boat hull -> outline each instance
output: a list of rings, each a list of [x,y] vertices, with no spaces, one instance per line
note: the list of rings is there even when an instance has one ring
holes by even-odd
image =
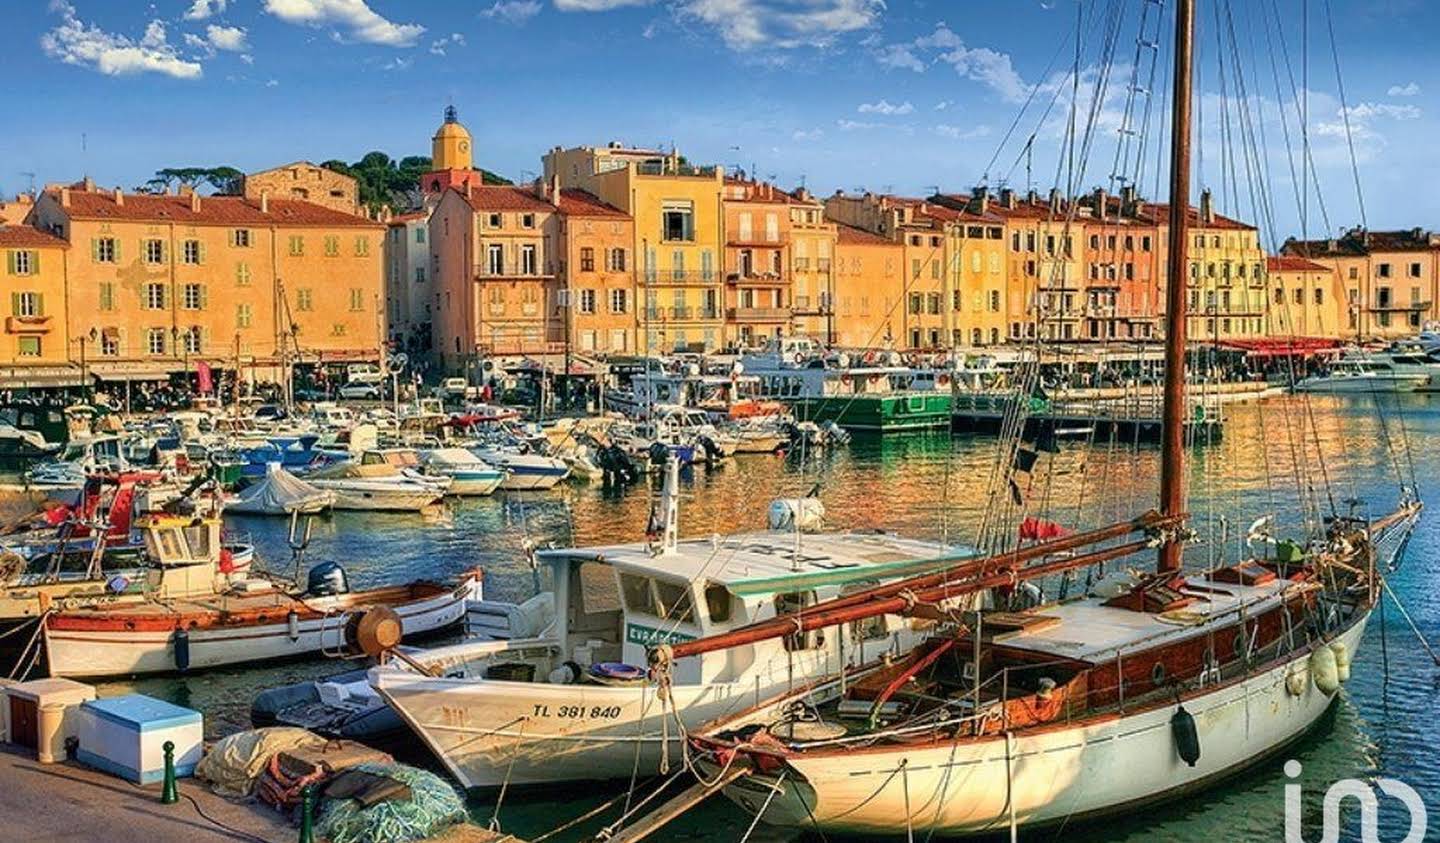
[[[419,511],[439,501],[442,496],[436,489],[387,487],[383,484],[375,484],[371,487],[347,484],[322,485],[323,481],[313,481],[316,486],[334,493],[333,510],[384,511]]]
[[[1254,676],[1185,698],[1184,705],[1196,721],[1202,754],[1194,767],[1187,766],[1177,753],[1170,720],[1176,710],[1173,705],[1054,728],[979,741],[936,742],[910,749],[856,747],[852,752],[795,753],[787,757],[788,775],[761,818],[769,824],[820,829],[830,833],[884,835],[909,827],[950,835],[993,834],[1009,828],[1011,794],[1016,825],[1043,825],[1101,816],[1195,791],[1284,749],[1311,729],[1335,700],[1308,679],[1309,648]],[[726,795],[752,812],[758,812],[777,777],[754,774],[727,788]],[[1365,628],[1362,619],[1337,637],[1354,654]],[[1307,671],[1305,690],[1297,695],[1287,690],[1287,677],[1298,669]]]
[[[320,618],[298,620],[293,636],[285,613],[277,609],[276,621],[188,629],[188,670],[301,656],[323,651],[337,651],[346,648],[345,630],[352,617],[364,607],[354,603],[355,593],[337,598],[309,598],[306,603],[319,611],[346,598],[344,606],[355,607]],[[170,626],[147,628],[152,625],[138,622],[135,629],[97,629],[67,628],[65,615],[48,618],[45,633],[45,649],[50,675],[80,678],[176,672],[178,668],[175,630]],[[470,581],[457,588],[411,602],[389,605],[400,616],[404,635],[411,636],[435,631],[462,621],[476,582]]]
[[[869,396],[831,396],[823,398],[800,398],[790,403],[797,421],[834,422],[846,429],[884,433],[931,429],[945,429],[950,426],[953,400],[949,394],[929,394]]]
[[[460,496],[487,496],[491,494],[502,485],[506,477],[505,472],[487,469],[474,471],[462,470],[446,473],[453,481],[447,491],[449,495]]]
[[[1430,379],[1423,376],[1414,377],[1378,378],[1355,377],[1306,379],[1297,383],[1294,389],[1298,392],[1329,394],[1340,394],[1406,392],[1416,391],[1430,384]]]

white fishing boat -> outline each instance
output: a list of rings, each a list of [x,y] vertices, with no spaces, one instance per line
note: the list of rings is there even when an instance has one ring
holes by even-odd
[[[139,581],[113,584],[123,594],[135,592],[138,598],[121,601],[99,599],[85,605],[52,611],[44,617],[44,653],[51,676],[96,677],[184,671],[325,652],[343,653],[373,634],[376,623],[390,626],[382,636],[420,635],[463,620],[467,600],[481,598],[481,574],[474,570],[455,585],[422,582],[351,592],[342,568],[330,562],[311,567],[307,587],[302,592],[286,581],[247,575],[236,576],[222,570],[219,516],[147,515],[137,526],[144,532],[150,564]]]
[[[644,668],[647,647],[742,627],[841,594],[857,586],[935,567],[965,555],[962,549],[875,533],[804,534],[783,529],[718,538],[678,540],[675,465],[672,459],[662,511],[667,513],[657,543],[541,551],[535,559],[547,592],[553,593],[553,628],[538,637],[475,641],[430,650],[409,659],[432,676],[395,660],[371,671],[371,683],[467,788],[569,781],[654,775],[669,758],[678,764],[681,735],[672,717],[691,728],[722,713],[737,712],[779,690],[813,681],[844,664],[860,665],[884,652],[898,652],[917,642],[926,623],[884,617],[842,631],[767,642],[688,661],[675,676],[668,717]],[[814,503],[776,509],[782,513],[816,512]]]
[[[448,488],[448,494],[460,496],[484,496],[492,494],[506,480],[506,472],[490,465],[464,448],[446,447],[421,452],[421,460],[427,475],[447,477],[451,482]]]

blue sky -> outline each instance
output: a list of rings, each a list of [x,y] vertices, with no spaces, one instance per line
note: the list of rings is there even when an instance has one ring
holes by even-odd
[[[7,82],[0,94],[6,124],[0,134],[0,188],[10,194],[29,185],[91,175],[102,184],[132,187],[163,166],[228,164],[252,170],[297,159],[354,159],[375,148],[397,155],[424,154],[444,106],[452,101],[473,133],[479,164],[515,179],[531,178],[549,146],[605,143],[676,144],[691,160],[744,166],[789,187],[803,180],[821,195],[839,188],[922,194],[932,189],[967,190],[984,176],[1024,188],[1028,157],[1037,189],[1072,180],[1082,189],[1109,185],[1131,81],[1148,86],[1148,51],[1136,46],[1144,0],[706,0],[155,0],[6,0],[0,47]],[[1433,47],[1440,25],[1423,0],[1332,0],[1348,111],[1341,109],[1322,0],[1200,0],[1203,175],[1230,212],[1268,224],[1284,235],[1298,232],[1299,114],[1305,102],[1318,197],[1310,199],[1307,230],[1314,236],[1361,220],[1348,151],[1353,140],[1370,226],[1440,227],[1433,99],[1440,86]],[[1076,135],[1094,126],[1080,175],[1056,170],[1067,151],[1077,8],[1083,18]],[[1168,85],[1168,47],[1161,52],[1144,165],[1120,167],[1154,194],[1161,89]],[[1300,59],[1304,7],[1310,8],[1308,77]],[[1105,26],[1119,14],[1113,56],[1105,57]],[[1127,125],[1139,129],[1143,95]]]

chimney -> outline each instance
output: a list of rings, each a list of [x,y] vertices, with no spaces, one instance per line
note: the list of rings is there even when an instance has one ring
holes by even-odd
[[[1033,189],[1027,190],[1026,201],[1028,204],[1033,205],[1038,202],[1038,193]]]
[[[60,189],[60,203],[62,208],[69,208],[71,205],[71,190],[67,186]]]
[[[124,195],[122,189],[117,186],[114,191],[114,201],[117,206],[124,206]]]
[[[1001,188],[999,196],[999,200],[1001,207],[1013,210],[1016,206],[1016,198],[1014,190],[1010,188]]]
[[[84,177],[82,184],[85,192],[94,192],[96,188],[96,185],[92,177],[88,176]]]
[[[269,200],[269,190],[260,190],[260,209],[261,213],[269,213],[269,208],[268,204]]]
[[[1136,197],[1136,188],[1132,185],[1125,185],[1121,191],[1121,214],[1131,216],[1135,215]]]
[[[1201,224],[1213,224],[1215,220],[1215,215],[1211,191],[1208,188],[1202,191],[1200,201],[1199,216]]]
[[[979,214],[985,214],[988,210],[989,193],[987,188],[983,186],[978,186],[972,189],[972,197],[967,209],[972,213]]]
[[[197,214],[200,212],[200,195],[196,192],[192,190],[189,195],[190,201],[190,211]]]
[[[1107,192],[1102,188],[1096,188],[1093,193],[1093,217],[1099,220],[1105,220],[1108,200]]]
[[[464,182],[464,190],[466,198],[468,199],[472,198],[472,185],[471,180],[467,178]]]
[[[1427,239],[1425,236],[1425,231],[1420,227],[1416,227],[1412,229],[1412,239],[1418,242]]]
[[[549,188],[551,201],[557,208],[560,206],[562,193],[558,174],[552,174]]]
[[[1052,210],[1059,210],[1061,207],[1061,194],[1058,188],[1052,188],[1049,194],[1049,205]]]

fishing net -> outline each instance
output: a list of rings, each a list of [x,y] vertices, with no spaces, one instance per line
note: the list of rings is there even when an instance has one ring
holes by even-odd
[[[404,765],[360,764],[355,769],[397,780],[409,785],[411,799],[384,801],[365,809],[352,799],[335,800],[326,799],[321,802],[321,817],[316,828],[317,837],[336,843],[406,843],[434,836],[449,826],[465,821],[467,816],[462,799],[448,783],[433,773]]]
[[[196,778],[209,782],[216,793],[236,798],[250,795],[258,778],[271,758],[280,752],[304,746],[323,746],[326,740],[303,729],[287,727],[268,727],[236,733],[218,741],[202,759],[195,770]]]

